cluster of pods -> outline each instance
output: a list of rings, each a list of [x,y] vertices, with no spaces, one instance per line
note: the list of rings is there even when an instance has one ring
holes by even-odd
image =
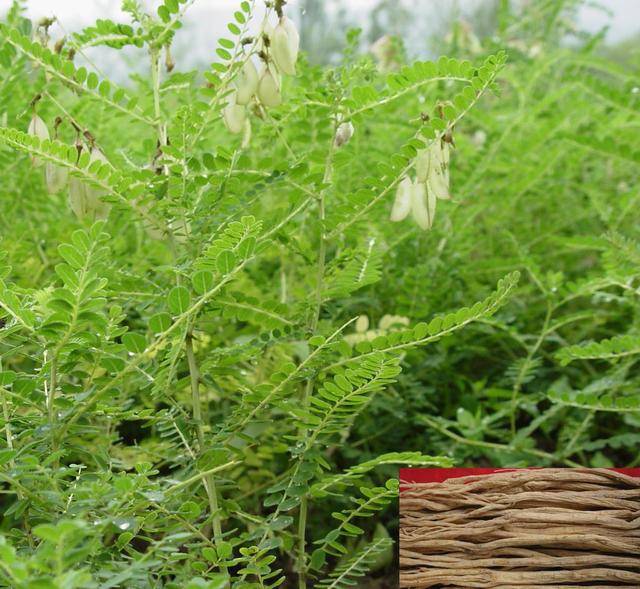
[[[437,199],[450,199],[449,181],[450,137],[446,135],[432,142],[430,146],[418,151],[415,161],[415,179],[406,176],[399,182],[393,207],[391,213],[390,220],[395,222],[402,221],[410,214],[421,229],[426,230],[430,229],[434,220]]]
[[[40,167],[44,164],[45,183],[49,193],[56,194],[68,187],[68,196],[69,206],[79,219],[103,219],[107,217],[111,206],[102,200],[105,191],[87,184],[77,177],[68,175],[67,169],[50,162],[41,162],[37,157],[32,157],[33,166]],[[50,139],[49,130],[45,122],[41,117],[34,113],[28,126],[28,134],[38,137],[42,141]],[[105,156],[92,140],[87,144],[79,140],[76,146],[79,157],[83,150],[87,150],[89,154],[89,165],[96,161],[108,163]],[[60,121],[56,120],[56,128]]]
[[[259,69],[256,67],[251,54],[245,57],[242,65],[234,80],[234,88],[227,96],[227,102],[222,114],[226,126],[231,133],[246,132],[249,125],[248,106],[254,102],[264,108],[271,108],[280,105],[282,101],[281,87],[282,83],[282,75],[295,75],[297,58],[299,49],[299,34],[293,22],[282,14],[275,28],[268,22],[263,26],[257,46],[257,53],[261,61]]]

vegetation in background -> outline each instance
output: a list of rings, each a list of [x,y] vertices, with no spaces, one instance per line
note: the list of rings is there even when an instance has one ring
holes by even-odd
[[[333,67],[312,66],[298,50],[282,1],[269,5],[264,23],[253,23],[256,5],[242,1],[217,49],[218,59],[206,72],[175,72],[169,47],[191,2],[164,0],[155,14],[146,14],[135,0],[123,1],[130,23],[100,22],[63,40],[49,39],[49,21],[31,24],[16,1],[0,26],[0,404],[0,513],[0,586],[15,588],[215,588],[302,587],[394,586],[393,544],[398,465],[599,466],[638,464],[640,433],[638,192],[638,66],[631,58],[622,65],[599,56],[599,38],[584,40],[571,49],[561,47],[573,2],[537,2],[534,21],[501,2],[496,33],[488,40],[461,26],[447,37],[446,55],[433,62],[403,63],[401,43],[393,38],[376,57],[358,54],[359,32],[350,31],[343,59]],[[389,221],[399,184],[415,173],[415,157],[444,143],[450,148],[450,200],[440,200],[427,232],[411,220]],[[149,65],[149,77],[123,89],[73,60],[93,45],[136,48]]]

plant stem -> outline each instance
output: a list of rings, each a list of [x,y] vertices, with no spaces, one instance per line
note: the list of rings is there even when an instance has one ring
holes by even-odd
[[[7,394],[5,388],[0,388],[0,390],[2,393],[2,404],[4,424],[5,434],[7,446],[8,450],[13,450],[13,438],[11,426],[10,421],[10,414],[7,399]],[[12,468],[16,465],[12,457],[9,461],[10,466]]]
[[[56,452],[58,448],[57,439],[55,428],[57,419],[54,405],[57,385],[57,357],[54,352],[51,357],[50,366],[50,374],[49,391],[47,397],[47,407],[48,417],[51,439],[51,446],[52,452]],[[55,465],[59,464],[56,458]]]
[[[10,420],[10,413],[8,403],[8,392],[4,387],[0,387],[0,391],[2,394],[2,404],[4,424],[5,434],[7,446],[8,450],[13,450],[13,438]],[[16,465],[12,457],[9,461],[11,468],[12,468]],[[0,357],[0,371],[2,371],[2,362]]]
[[[314,332],[318,325],[322,304],[322,299],[326,261],[326,253],[327,237],[325,231],[325,221],[326,217],[325,204],[325,188],[319,192],[318,203],[318,211],[320,234],[318,253],[314,308],[308,324],[309,331]],[[306,572],[306,528],[308,509],[308,498],[306,494],[301,497],[298,519],[298,583],[299,589],[306,589],[307,585]],[[332,161],[336,143],[332,140],[326,162],[323,184],[328,184],[331,178],[333,168]],[[302,400],[303,409],[308,407],[315,382],[315,377],[310,377],[306,384]],[[299,430],[300,439],[307,434],[302,426]]]
[[[549,300],[547,300],[547,309],[542,330],[534,345],[530,350],[521,366],[512,389],[510,422],[512,438],[515,438],[517,431],[516,424],[518,408],[518,398],[522,388],[523,382],[531,365],[533,359],[549,332],[549,326],[551,318],[553,312],[553,308]]]
[[[57,384],[57,364],[55,355],[51,357],[50,368],[50,374],[49,389],[46,402],[47,402],[47,409],[50,429],[53,428],[56,419],[54,406],[55,392]]]
[[[151,62],[151,72],[154,110],[154,114],[159,142],[161,146],[167,145],[166,129],[162,121],[160,106],[160,65],[159,54],[160,50],[156,47],[152,47],[150,50]]]
[[[459,435],[442,426],[435,421],[424,415],[420,415],[418,420],[433,428],[453,440],[466,445],[512,453],[520,453],[547,459],[555,463],[562,463],[568,466],[575,467],[581,467],[582,465],[566,458],[560,457],[550,453],[534,449],[520,448],[505,444],[469,439]]]
[[[165,492],[165,495],[167,495],[188,486],[193,483],[206,478],[214,473],[224,470],[241,462],[236,460],[215,467],[206,471],[197,474],[168,488]]]
[[[200,376],[193,348],[193,337],[192,330],[189,329],[185,338],[185,344],[187,360],[189,369],[192,397],[192,403],[193,419],[195,420],[200,453],[204,448],[204,434],[201,409],[201,401],[199,391],[199,382]],[[222,533],[215,480],[212,472],[208,472],[202,479],[209,501],[209,505],[211,513],[214,541],[217,546],[222,539]]]

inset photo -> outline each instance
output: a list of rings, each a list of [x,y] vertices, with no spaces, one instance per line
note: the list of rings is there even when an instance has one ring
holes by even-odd
[[[400,588],[485,589],[581,588],[640,587],[640,469],[559,468],[501,469],[450,468],[446,469],[401,469],[399,542]]]

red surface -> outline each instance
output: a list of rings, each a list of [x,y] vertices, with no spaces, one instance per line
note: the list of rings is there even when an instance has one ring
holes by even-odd
[[[449,479],[467,476],[489,474],[496,472],[501,472],[521,469],[495,468],[400,468],[399,473],[400,483],[425,482],[443,482]],[[613,468],[612,470],[636,477],[640,477],[640,468]]]

